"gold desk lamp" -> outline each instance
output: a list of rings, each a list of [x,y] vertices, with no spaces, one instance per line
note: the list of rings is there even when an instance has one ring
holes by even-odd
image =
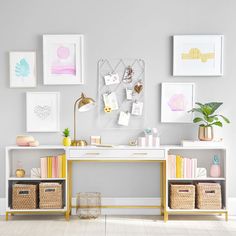
[[[95,101],[91,98],[86,97],[83,92],[82,94],[81,92],[81,97],[75,101],[74,106],[74,140],[72,142],[72,146],[86,146],[87,144],[88,143],[84,140],[76,140],[76,133],[77,129],[76,124],[77,126],[76,119],[76,110],[78,107],[79,112],[84,112],[88,111],[95,106]]]

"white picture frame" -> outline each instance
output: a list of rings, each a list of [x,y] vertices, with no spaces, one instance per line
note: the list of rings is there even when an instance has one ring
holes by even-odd
[[[173,38],[173,76],[223,76],[223,57],[224,35],[174,35]]]
[[[44,85],[69,85],[84,84],[83,61],[83,56],[84,50],[83,46],[84,42],[84,35],[43,35],[43,57]]]
[[[26,126],[27,132],[59,132],[60,130],[60,93],[58,92],[27,92],[26,95]]]
[[[32,51],[15,51],[13,52],[9,52],[9,66],[10,84],[10,88],[21,88],[36,87],[36,52]]]
[[[192,112],[188,112],[188,111],[195,107],[195,84],[193,83],[162,83],[161,86],[161,122],[166,123],[192,123],[193,121],[194,116]]]

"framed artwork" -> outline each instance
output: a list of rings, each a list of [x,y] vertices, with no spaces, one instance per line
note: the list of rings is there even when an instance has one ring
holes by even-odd
[[[11,88],[30,87],[36,87],[36,53],[34,52],[11,52],[9,53],[10,77],[10,86]]]
[[[194,107],[195,103],[195,84],[193,83],[162,83],[161,96],[161,122],[174,123],[192,123],[193,117],[193,113],[189,113],[188,111],[190,110]]]
[[[27,132],[59,132],[60,130],[59,118],[60,116],[60,93],[58,92],[27,92],[26,95],[26,106],[27,112],[26,116],[27,122]]]
[[[173,37],[173,75],[176,76],[223,76],[223,49],[224,35],[178,35]]]
[[[82,84],[84,83],[83,74],[83,35],[43,35],[43,57],[44,79],[44,84],[49,85],[57,85]]]

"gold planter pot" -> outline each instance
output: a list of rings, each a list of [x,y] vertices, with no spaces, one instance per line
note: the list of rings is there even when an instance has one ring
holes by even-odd
[[[214,137],[213,128],[214,127],[209,127],[199,126],[198,135],[199,140],[204,141],[212,141]]]

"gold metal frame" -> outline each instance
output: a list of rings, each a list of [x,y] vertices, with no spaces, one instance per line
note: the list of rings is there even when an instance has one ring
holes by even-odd
[[[160,163],[160,178],[161,186],[160,184],[161,192],[161,205],[146,205],[148,206],[140,205],[103,205],[99,207],[102,208],[114,208],[119,209],[123,208],[128,209],[134,209],[138,208],[145,209],[161,209],[161,212],[164,212],[164,220],[167,214],[166,209],[166,174],[166,160],[124,160],[120,159],[122,160],[67,160],[67,206],[66,219],[69,221],[72,209],[77,207],[72,205],[72,168],[73,162],[93,162],[110,163],[114,163],[112,162],[119,163],[150,163],[154,162],[156,163]],[[83,208],[87,207],[88,206],[83,206]]]

